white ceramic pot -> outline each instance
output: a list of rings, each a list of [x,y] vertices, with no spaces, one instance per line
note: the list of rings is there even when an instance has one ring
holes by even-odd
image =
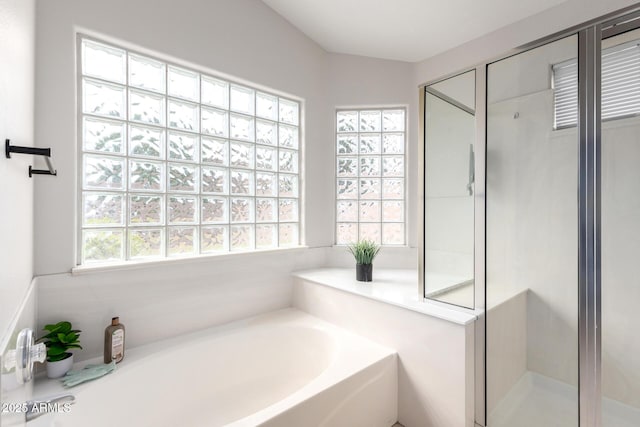
[[[73,363],[73,353],[71,356],[65,359],[59,361],[53,362],[47,361],[46,365],[47,373],[48,378],[59,378],[65,375],[69,371],[71,370]]]

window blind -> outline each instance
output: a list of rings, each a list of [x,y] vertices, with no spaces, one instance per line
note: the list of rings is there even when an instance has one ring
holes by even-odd
[[[607,120],[632,116],[640,114],[640,46],[636,42],[612,47],[602,51],[602,104],[601,115],[603,120]],[[578,89],[577,60],[572,60],[553,65],[554,113],[554,128],[559,129],[576,125],[578,114]]]

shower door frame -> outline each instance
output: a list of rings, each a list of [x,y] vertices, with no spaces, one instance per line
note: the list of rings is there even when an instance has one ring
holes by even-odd
[[[635,4],[539,39],[481,63],[446,75],[419,86],[420,154],[420,184],[421,208],[419,260],[419,295],[424,298],[424,165],[424,101],[425,87],[456,75],[476,69],[476,155],[475,159],[476,181],[474,196],[474,255],[475,309],[478,316],[475,326],[475,426],[487,427],[487,388],[486,355],[487,321],[485,313],[487,289],[486,282],[486,195],[487,115],[487,81],[489,65],[502,60],[573,35],[578,36],[578,183],[578,283],[579,407],[579,427],[602,427],[601,400],[601,305],[601,101],[601,48],[602,40],[640,27],[640,4]]]
[[[634,5],[568,29],[523,46],[482,66],[487,71],[490,64],[576,34],[578,38],[578,187],[578,309],[579,381],[579,427],[598,427],[602,426],[601,361],[602,346],[601,337],[601,124],[601,41],[614,35],[640,28],[640,6]],[[483,386],[481,408],[476,407],[476,423],[480,426],[487,426],[486,401],[486,362],[485,371],[480,380]],[[486,333],[481,337],[482,353],[486,356]],[[487,328],[485,316],[483,329]],[[485,126],[485,149],[487,135]],[[480,404],[477,396],[476,405]],[[485,285],[485,299],[487,290]]]

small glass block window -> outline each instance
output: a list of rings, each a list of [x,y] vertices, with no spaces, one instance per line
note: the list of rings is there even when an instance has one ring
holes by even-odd
[[[81,66],[80,91],[81,178],[82,188],[79,226],[80,264],[156,259],[293,246],[300,244],[300,119],[300,102],[173,64],[99,41],[81,38],[79,62]],[[389,154],[399,155],[396,149]]]
[[[335,243],[341,245],[350,244],[363,239],[368,239],[383,245],[405,245],[405,202],[406,163],[405,150],[406,140],[405,127],[406,113],[404,108],[341,110],[336,112],[336,236]]]

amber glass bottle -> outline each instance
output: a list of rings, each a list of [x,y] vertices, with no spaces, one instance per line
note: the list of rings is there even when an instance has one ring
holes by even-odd
[[[104,354],[104,363],[106,364],[111,363],[113,359],[118,363],[122,361],[124,357],[125,345],[125,330],[124,325],[119,323],[119,317],[114,317],[110,326],[105,329]]]

